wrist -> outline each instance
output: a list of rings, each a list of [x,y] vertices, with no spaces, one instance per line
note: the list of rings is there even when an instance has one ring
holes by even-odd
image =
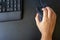
[[[52,35],[48,34],[50,35],[46,34],[43,34],[41,38],[41,40],[52,40]]]

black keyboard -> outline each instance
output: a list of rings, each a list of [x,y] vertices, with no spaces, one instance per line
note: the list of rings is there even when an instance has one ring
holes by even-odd
[[[21,18],[22,14],[21,16],[22,12],[22,0],[0,0],[0,21],[5,21],[16,20],[21,19]]]
[[[7,12],[16,11],[20,11],[20,1],[22,0],[0,0],[0,12]]]

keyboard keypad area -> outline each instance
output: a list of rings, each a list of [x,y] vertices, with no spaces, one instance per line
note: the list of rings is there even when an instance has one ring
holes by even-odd
[[[21,2],[20,4],[21,0],[0,0],[0,12],[11,12],[16,11],[20,11],[20,9],[21,7],[20,8],[21,4],[20,6]]]

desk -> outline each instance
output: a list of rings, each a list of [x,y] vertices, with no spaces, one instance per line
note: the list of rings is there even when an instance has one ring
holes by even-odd
[[[1,22],[0,25],[0,40],[40,40],[41,35],[37,27],[36,26],[34,18],[36,11],[35,13],[36,4],[37,0],[24,0],[24,12],[23,19],[19,21],[15,21],[5,22]],[[60,6],[55,8],[57,9],[56,12],[58,17],[57,20],[57,24],[54,32],[53,39],[54,40],[60,40],[60,8],[59,10]]]

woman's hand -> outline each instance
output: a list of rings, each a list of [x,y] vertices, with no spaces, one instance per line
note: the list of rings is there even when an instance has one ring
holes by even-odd
[[[44,36],[48,36],[46,35],[51,36],[52,36],[55,26],[56,22],[56,14],[50,7],[46,7],[42,9],[43,13],[43,18],[41,22],[39,19],[39,13],[37,13],[35,18],[37,26],[43,37]]]

